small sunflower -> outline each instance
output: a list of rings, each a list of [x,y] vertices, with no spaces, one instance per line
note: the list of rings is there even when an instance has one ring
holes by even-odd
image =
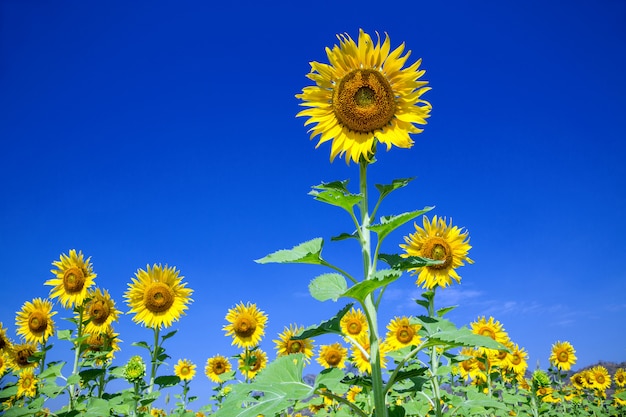
[[[4,373],[8,371],[9,367],[9,363],[8,356],[5,352],[0,352],[0,379],[4,374]]]
[[[511,370],[517,375],[523,376],[525,373],[528,366],[527,360],[528,358],[528,354],[524,348],[520,348],[516,343],[511,346],[511,352],[507,354],[507,369]]]
[[[114,357],[114,353],[121,350],[119,346],[119,334],[115,333],[112,326],[107,326],[106,329],[100,329],[100,332],[96,333],[91,333],[87,338],[82,341],[83,349],[83,356],[94,356],[97,364],[100,365],[105,361],[111,361]]]
[[[241,373],[249,379],[253,379],[258,373],[267,366],[267,360],[268,362],[267,354],[263,350],[259,349],[252,350],[254,351],[249,351],[247,355],[243,354],[239,355],[238,366]]]
[[[208,378],[215,383],[220,383],[225,381],[222,378],[224,374],[230,372],[232,368],[231,364],[227,358],[223,356],[219,355],[215,355],[207,360],[205,368],[205,373]]]
[[[551,364],[561,370],[565,371],[569,371],[576,361],[575,351],[572,345],[568,342],[563,342],[557,341],[552,347],[552,351],[549,360]]]
[[[498,321],[491,317],[487,320],[484,316],[478,319],[477,321],[470,323],[471,329],[474,334],[476,334],[489,337],[499,343],[506,345],[509,341],[509,336],[505,331],[502,324]],[[480,348],[481,351],[486,351],[486,348]]]
[[[367,334],[368,330],[368,324],[367,319],[365,315],[361,309],[353,308],[343,316],[340,321],[340,327],[343,334],[352,338],[355,339]]]
[[[464,265],[464,262],[474,263],[467,255],[470,248],[468,232],[461,228],[452,225],[452,220],[447,224],[445,218],[439,218],[435,215],[430,222],[428,216],[423,216],[423,229],[415,224],[416,232],[404,238],[406,244],[399,244],[406,252],[402,257],[416,256],[441,261],[441,264],[426,266],[412,269],[411,272],[418,275],[417,285],[429,290],[439,286],[444,288],[452,284],[452,278],[459,284],[461,277],[457,274],[456,269]]]
[[[279,339],[274,340],[276,347],[278,356],[284,356],[297,353],[302,353],[307,361],[313,356],[313,339],[304,339],[294,340],[293,337],[301,333],[305,327],[294,324],[287,327],[285,327],[283,332],[279,335]]]
[[[352,385],[354,386],[351,386],[346,394],[346,399],[350,402],[355,404],[357,400],[357,396],[361,393],[363,389],[362,387],[357,385]]]
[[[583,390],[586,386],[586,380],[584,375],[583,372],[577,372],[570,376],[570,381],[573,387],[579,390]]]
[[[459,353],[462,356],[467,357],[467,358],[459,362],[456,369],[461,378],[467,381],[475,378],[475,375],[478,370],[477,358],[480,354],[476,349],[468,347],[463,347]]]
[[[148,264],[145,270],[139,269],[136,273],[124,296],[131,309],[130,313],[136,313],[132,320],[151,328],[169,327],[183,315],[184,315],[189,303],[193,301],[190,297],[193,291],[186,287],[186,283],[182,283],[182,277],[176,268],[154,264],[151,268]]]
[[[319,364],[325,368],[337,368],[342,369],[345,367],[345,363],[348,354],[348,350],[343,346],[339,343],[334,343],[330,345],[322,345],[320,348],[319,354],[316,359]]]
[[[69,251],[69,255],[61,254],[59,260],[52,263],[57,269],[50,270],[57,277],[48,280],[44,284],[53,286],[49,294],[53,298],[58,297],[62,305],[66,308],[71,308],[81,305],[87,296],[87,290],[94,285],[95,274],[89,258],[85,260],[83,254],[73,249]]]
[[[22,335],[27,342],[44,344],[50,336],[54,335],[54,322],[51,317],[57,313],[52,311],[53,304],[47,299],[36,298],[29,302],[25,302],[21,310],[17,314],[16,318],[17,334]]]
[[[96,289],[88,291],[88,301],[85,307],[85,317],[88,321],[85,329],[85,333],[90,334],[95,334],[107,331],[114,321],[118,321],[119,311],[115,308],[115,303],[112,299],[107,290]]]
[[[196,365],[189,360],[185,359],[180,359],[177,363],[174,368],[174,374],[184,381],[191,381],[195,375],[196,371]]]
[[[11,340],[6,336],[7,329],[4,327],[2,322],[0,322],[0,353],[6,351],[10,350],[13,344]]]
[[[230,323],[222,328],[226,331],[226,336],[233,336],[232,344],[236,345],[240,348],[250,348],[258,345],[264,333],[267,321],[267,317],[263,311],[259,310],[255,304],[248,303],[245,306],[242,302],[229,310],[225,318]]]
[[[609,374],[607,369],[603,366],[598,365],[591,368],[588,371],[592,376],[594,382],[592,387],[600,391],[604,391],[611,386],[611,378]]]
[[[375,153],[376,142],[384,143],[388,150],[392,147],[409,148],[414,144],[409,134],[422,133],[415,125],[425,125],[431,109],[430,103],[422,99],[422,95],[430,89],[425,81],[420,80],[425,71],[419,69],[421,59],[406,68],[402,68],[410,54],[409,50],[404,56],[404,43],[391,51],[389,38],[386,34],[383,44],[378,37],[375,46],[370,35],[360,30],[357,44],[349,35],[337,35],[341,45],[325,49],[330,65],[311,61],[311,72],[306,76],[317,84],[303,88],[303,93],[295,96],[304,102],[300,104],[307,108],[296,115],[309,117],[304,125],[315,124],[310,130],[311,137],[320,136],[317,146],[332,140],[330,158],[332,162],[336,156],[346,155],[346,162],[364,160],[370,161]]]
[[[10,357],[11,363],[15,369],[21,371],[37,367],[38,363],[35,361],[32,362],[28,360],[37,353],[36,345],[32,343],[27,342],[25,343],[15,344],[10,352]]]
[[[409,317],[404,316],[402,317],[395,317],[387,326],[388,331],[385,339],[391,350],[398,350],[408,346],[418,345],[422,338],[418,335],[418,331],[422,328],[420,324],[411,324]]]
[[[33,369],[27,369],[20,373],[20,375],[17,384],[18,389],[17,394],[18,397],[35,397],[37,391],[37,387],[38,381],[34,374]]]
[[[614,379],[613,377],[616,386],[618,387],[622,387],[626,386],[626,369],[624,368],[619,368],[615,371],[614,375]]]
[[[371,354],[370,347],[369,335],[365,334],[356,339],[357,345],[352,345],[352,361],[361,373],[371,373],[370,354]],[[379,344],[380,363],[382,368],[386,368],[386,354],[390,350],[384,341]]]

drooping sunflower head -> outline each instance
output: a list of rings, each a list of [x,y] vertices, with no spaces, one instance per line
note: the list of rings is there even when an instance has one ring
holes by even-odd
[[[100,365],[105,362],[113,359],[115,352],[121,350],[119,343],[122,341],[118,339],[119,334],[114,332],[113,327],[109,325],[105,328],[100,329],[100,332],[96,333],[92,333],[81,342],[82,346],[83,356],[95,360],[96,364]]]
[[[274,340],[278,356],[285,356],[290,354],[303,353],[306,362],[313,356],[313,339],[294,339],[294,336],[298,335],[304,330],[304,326],[299,326],[295,324],[290,324],[289,327],[285,327],[283,332],[279,334],[279,339]]]
[[[586,386],[586,380],[583,372],[577,372],[570,376],[570,381],[573,387],[577,389],[578,390],[583,390]]]
[[[404,43],[392,51],[389,36],[381,43],[379,37],[375,44],[370,35],[360,29],[357,43],[348,34],[338,35],[339,44],[325,50],[330,64],[311,62],[311,72],[306,76],[316,83],[295,96],[303,101],[300,105],[307,107],[296,115],[308,117],[304,125],[315,124],[310,130],[312,138],[319,135],[317,147],[328,141],[332,141],[330,156],[331,162],[337,156],[346,156],[346,162],[371,161],[379,142],[386,145],[388,151],[391,147],[410,148],[413,144],[410,134],[423,132],[415,125],[425,125],[431,109],[430,103],[422,99],[422,95],[430,89],[426,81],[420,80],[425,71],[420,69],[421,59],[403,69],[411,51],[404,54]]]
[[[118,321],[119,313],[114,302],[106,289],[102,291],[99,287],[94,290],[89,290],[88,293],[87,302],[85,306],[84,318],[88,320],[84,333],[95,334],[107,331],[114,321]]]
[[[354,339],[368,333],[368,324],[367,319],[365,315],[361,309],[352,308],[351,310],[344,314],[340,321],[340,327],[342,332],[346,337],[350,337]]]
[[[215,355],[207,360],[205,368],[205,373],[208,378],[212,381],[216,383],[220,383],[225,381],[224,377],[226,373],[230,372],[232,368],[230,361],[225,357],[221,355]]]
[[[38,366],[38,362],[36,360],[32,360],[32,358],[37,352],[36,344],[31,343],[28,342],[24,343],[15,344],[10,352],[10,360],[13,368],[22,371],[28,369],[34,368]]]
[[[411,324],[409,317],[404,316],[402,317],[395,317],[387,326],[388,330],[385,339],[391,350],[398,350],[407,346],[418,345],[420,342],[421,338],[418,333],[421,328],[421,324]]]
[[[267,360],[268,362],[267,354],[262,350],[257,348],[243,353],[239,355],[238,366],[240,371],[245,377],[249,379],[253,379],[259,372],[267,366]]]
[[[261,339],[264,334],[267,321],[267,317],[263,311],[259,310],[255,304],[249,303],[245,304],[241,303],[230,309],[225,317],[229,324],[225,325],[222,329],[226,331],[226,336],[232,336],[233,339],[232,344],[242,348],[250,348],[258,345]]]
[[[130,308],[130,312],[135,314],[133,321],[141,323],[147,327],[154,328],[170,327],[174,321],[178,321],[188,308],[188,304],[193,301],[190,297],[193,291],[186,287],[186,283],[181,282],[183,278],[177,268],[154,264],[151,268],[148,264],[145,270],[139,269],[128,286],[128,290],[124,295]]]
[[[345,364],[348,354],[348,350],[338,342],[330,345],[322,345],[320,348],[319,354],[316,359],[319,364],[325,368],[337,368],[341,369],[345,368]]]
[[[174,368],[174,374],[184,381],[191,381],[195,375],[196,371],[196,365],[191,362],[190,360],[186,359],[180,359],[176,364]]]
[[[551,355],[549,359],[550,363],[554,366],[561,370],[567,371],[571,369],[571,366],[575,364],[577,358],[575,355],[575,351],[572,345],[568,342],[564,342],[558,341],[552,347]]]
[[[22,335],[27,342],[44,344],[49,337],[54,334],[54,322],[51,317],[57,313],[52,311],[52,302],[46,299],[36,298],[29,302],[25,302],[21,309],[17,314],[16,318],[17,334]]]
[[[66,308],[72,308],[75,306],[81,306],[87,295],[87,290],[94,285],[95,274],[89,258],[85,259],[81,251],[77,252],[73,249],[69,251],[69,255],[61,254],[59,260],[52,263],[56,268],[50,271],[57,277],[48,280],[44,284],[53,286],[50,292],[50,298],[58,298],[61,304]]]
[[[20,373],[20,375],[17,384],[18,389],[17,394],[18,397],[35,397],[37,390],[38,381],[32,369],[26,369]]]
[[[458,283],[462,279],[455,270],[465,264],[463,262],[474,263],[467,255],[470,248],[468,232],[461,228],[452,225],[452,220],[447,224],[445,218],[439,218],[435,215],[430,222],[427,216],[423,216],[423,229],[415,224],[416,232],[404,238],[405,243],[399,246],[406,251],[402,257],[417,256],[440,261],[439,264],[416,268],[410,271],[418,276],[416,284],[430,290],[438,286],[444,288],[452,284],[452,278]]]

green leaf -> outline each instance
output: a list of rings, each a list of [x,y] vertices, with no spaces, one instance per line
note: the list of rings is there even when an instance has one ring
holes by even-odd
[[[60,340],[71,340],[72,331],[70,330],[58,330],[57,333],[57,338]]]
[[[344,296],[353,298],[361,302],[363,302],[368,295],[377,289],[388,285],[399,278],[400,274],[390,274],[380,279],[375,279],[362,281],[352,286],[349,290],[344,293]]]
[[[351,238],[358,239],[359,237],[357,231],[355,231],[350,234],[346,233],[343,233],[337,236],[331,237],[331,241],[339,241],[349,239],[353,239]]]
[[[392,216],[384,216],[380,218],[380,223],[368,226],[370,230],[378,234],[379,241],[381,241],[390,233],[399,227],[403,225],[409,221],[431,210],[434,207],[425,207],[424,209]]]
[[[174,330],[162,336],[162,341],[166,341],[165,340],[170,338],[174,336],[177,332],[177,330]]]
[[[158,377],[153,381],[157,384],[162,388],[176,385],[180,382],[180,378],[177,376],[173,375],[169,375],[167,376],[160,376]]]
[[[377,259],[384,261],[394,269],[403,270],[403,271],[420,267],[436,265],[443,263],[443,261],[430,259],[416,256],[403,257],[399,255],[395,254],[379,254]]]
[[[320,301],[325,301],[330,300],[337,301],[339,297],[341,297],[347,289],[347,282],[343,275],[336,273],[329,273],[318,276],[309,283],[309,291],[312,297]]]
[[[301,333],[298,335],[291,338],[297,340],[305,339],[315,337],[320,335],[332,333],[337,334],[341,334],[341,330],[340,323],[341,319],[348,311],[353,305],[353,303],[349,303],[337,313],[334,317],[329,320],[323,322],[318,325],[314,325],[307,328]]]
[[[405,187],[410,182],[416,178],[411,176],[410,178],[398,179],[393,180],[391,184],[387,185],[375,184],[375,186],[378,190],[380,194],[380,198],[381,200],[393,191],[400,188]]]
[[[40,379],[44,379],[52,377],[60,377],[61,375],[61,370],[65,364],[65,362],[57,362],[59,363],[51,364],[45,369],[39,376]]]
[[[317,264],[323,264],[321,253],[323,245],[323,238],[316,238],[300,244],[289,250],[286,249],[277,251],[262,258],[254,261],[261,264],[270,263],[294,263]]]
[[[135,346],[145,348],[151,351],[151,347],[144,341],[140,341],[138,342],[134,342],[130,344],[133,346]]]
[[[354,206],[360,203],[363,197],[361,194],[351,194],[347,188],[348,180],[338,181],[328,183],[324,183],[312,187],[313,189],[308,194],[314,196],[315,200],[324,202],[328,204],[340,207],[351,213]]]
[[[429,339],[436,344],[445,344],[449,346],[481,347],[497,350],[509,350],[506,346],[494,340],[487,336],[480,335],[473,333],[469,328],[461,328],[454,330],[448,330],[437,332],[431,335]],[[442,343],[436,343],[438,342],[444,342]]]
[[[99,417],[106,416],[110,415],[110,411],[111,407],[108,401],[104,400],[105,399],[91,397],[89,400],[87,409],[83,415],[86,417]]]
[[[341,382],[345,377],[345,373],[341,370],[337,368],[329,368],[321,371],[317,376],[314,385],[315,389],[325,388],[337,395],[341,395],[348,391],[349,386]]]
[[[101,375],[105,373],[105,370],[100,368],[94,368],[90,369],[87,369],[79,372],[81,379],[85,382],[89,381],[94,380],[100,376]]]
[[[458,306],[448,306],[450,307],[446,307],[439,309],[438,309],[436,313],[438,317],[442,317],[449,312],[455,309]]]

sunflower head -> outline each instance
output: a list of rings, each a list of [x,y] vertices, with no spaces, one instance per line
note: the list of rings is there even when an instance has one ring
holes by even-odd
[[[361,309],[353,308],[343,316],[340,321],[340,327],[342,332],[346,337],[357,338],[368,333],[368,325],[367,318]]]
[[[226,332],[226,336],[232,336],[233,339],[232,344],[242,348],[247,348],[254,347],[258,345],[264,333],[267,320],[265,313],[257,308],[256,304],[247,303],[247,304],[240,303],[233,308],[229,310],[225,318],[229,322],[223,328]]]
[[[461,228],[452,225],[452,220],[447,224],[445,218],[439,218],[435,215],[430,222],[427,216],[423,216],[423,228],[415,225],[416,232],[404,238],[406,243],[399,246],[405,250],[403,257],[417,256],[440,261],[442,263],[411,269],[413,273],[419,275],[416,284],[430,290],[438,286],[445,287],[451,285],[453,279],[460,283],[461,277],[457,274],[456,269],[465,264],[463,262],[474,263],[467,255],[470,248],[468,232]]]
[[[17,384],[18,389],[17,394],[18,397],[35,397],[37,390],[38,381],[32,369],[26,369],[20,373],[20,375]]]
[[[16,318],[17,334],[22,335],[27,342],[36,343],[45,343],[48,338],[54,334],[54,324],[52,317],[57,313],[52,311],[52,303],[46,299],[36,298],[29,302],[25,302],[21,309],[17,314]]]
[[[50,292],[51,298],[58,298],[61,304],[67,308],[72,308],[75,306],[81,306],[87,296],[87,292],[90,287],[94,285],[95,274],[89,258],[85,259],[83,254],[72,249],[68,255],[60,254],[60,260],[51,263],[57,268],[50,271],[56,276],[44,283],[53,286]]]
[[[174,374],[179,377],[183,381],[191,381],[195,375],[196,371],[196,365],[189,360],[185,359],[180,359],[176,364],[174,368]]]
[[[89,334],[89,336],[82,341],[83,356],[91,358],[95,360],[96,364],[100,365],[107,361],[114,359],[114,352],[122,350],[119,346],[119,334],[115,333],[112,326],[107,326],[106,328],[102,328],[99,332]]]
[[[171,267],[154,264],[151,268],[148,264],[145,270],[141,269],[137,271],[124,296],[130,308],[130,313],[136,313],[132,320],[151,328],[170,327],[174,321],[178,321],[188,308],[188,304],[193,301],[190,297],[193,291],[186,286],[175,267]]]
[[[343,346],[339,343],[334,343],[330,345],[322,345],[320,348],[319,354],[316,360],[319,364],[325,368],[337,368],[341,369],[345,368],[345,364],[348,354],[348,350]]]
[[[430,103],[422,99],[422,95],[430,89],[426,81],[420,80],[425,71],[419,69],[421,59],[403,69],[411,51],[404,53],[404,43],[392,51],[389,36],[381,43],[379,36],[375,44],[370,35],[360,29],[358,40],[353,40],[348,34],[338,35],[339,45],[325,49],[329,64],[311,62],[311,72],[306,76],[316,84],[306,87],[296,97],[302,100],[301,106],[307,107],[296,115],[308,117],[304,125],[315,124],[310,130],[312,138],[319,135],[318,147],[328,141],[332,141],[330,156],[331,162],[337,156],[346,156],[346,162],[370,161],[375,153],[377,143],[385,144],[388,151],[391,147],[410,148],[413,144],[410,134],[423,132],[415,125],[425,125],[431,109]]]
[[[524,348],[520,348],[517,344],[513,344],[510,348],[510,352],[506,353],[506,367],[517,375],[522,376],[524,375],[528,366],[527,362],[528,354]]]
[[[275,340],[274,341],[277,350],[278,356],[285,356],[290,354],[303,353],[306,362],[313,356],[313,339],[294,339],[295,336],[301,333],[305,327],[294,324],[287,327],[285,327],[283,332],[279,335],[279,339]]]
[[[220,383],[225,381],[224,377],[226,373],[231,372],[232,366],[228,359],[221,355],[215,355],[207,360],[205,368],[205,373],[208,378],[212,381],[216,383]]]
[[[245,377],[249,379],[253,379],[259,372],[267,366],[267,360],[268,362],[267,354],[263,350],[256,348],[258,349],[249,350],[239,355],[238,366],[240,371]]]
[[[115,306],[115,303],[112,299],[107,290],[101,290],[99,287],[94,290],[89,290],[87,300],[85,307],[84,317],[88,320],[85,330],[85,333],[94,334],[104,332],[111,326],[113,322],[118,320],[119,312]]]
[[[418,331],[422,328],[420,324],[411,324],[409,317],[404,316],[402,317],[395,317],[387,326],[388,331],[385,339],[391,350],[397,350],[409,346],[420,344],[421,337],[418,335]]]
[[[622,387],[626,386],[626,369],[624,368],[619,368],[615,371],[614,376],[614,381],[616,386],[618,387]]]
[[[28,369],[34,368],[38,366],[38,361],[32,361],[31,358],[37,354],[37,350],[36,345],[32,343],[27,342],[25,343],[15,344],[10,352],[10,359],[11,363],[15,369],[22,371]]]
[[[6,334],[8,330],[4,327],[2,322],[0,322],[0,353],[11,350],[12,344],[13,344]]]
[[[552,347],[551,354],[549,360],[551,364],[561,370],[567,371],[571,369],[571,366],[575,364],[576,360],[575,351],[572,345],[568,342],[564,342],[558,341]]]
[[[599,365],[591,368],[587,371],[590,373],[593,380],[593,388],[601,392],[603,392],[611,386],[611,378],[606,367]]]
[[[351,352],[352,361],[361,373],[371,373],[372,370],[370,362],[371,347],[368,333],[364,334],[355,339],[356,344],[353,344]],[[381,341],[379,345],[380,363],[382,368],[386,368],[386,355],[390,350],[388,345],[385,341]]]

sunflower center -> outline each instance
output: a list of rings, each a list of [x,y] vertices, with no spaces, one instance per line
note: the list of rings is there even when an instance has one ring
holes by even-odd
[[[397,340],[404,344],[408,343],[413,339],[414,333],[413,329],[407,326],[403,326],[396,332],[396,336]]]
[[[327,363],[331,366],[334,367],[338,365],[341,361],[342,357],[341,353],[336,350],[333,349],[327,353],[325,358]]]
[[[183,366],[180,370],[181,375],[185,376],[190,374],[190,368],[187,366]]]
[[[31,332],[36,334],[44,332],[47,328],[48,322],[47,318],[45,314],[39,311],[33,311],[29,317],[28,325]]]
[[[290,353],[298,353],[302,351],[303,347],[301,342],[299,341],[289,341],[287,345],[287,351]]]
[[[234,325],[234,331],[237,336],[245,338],[250,337],[255,333],[256,327],[256,322],[250,318],[245,316],[238,318]]]
[[[71,294],[79,292],[83,289],[85,282],[85,275],[82,269],[77,267],[71,267],[64,272],[63,281],[64,288],[66,292]]]
[[[601,374],[599,374],[595,376],[596,382],[601,385],[604,384],[605,380],[605,377]]]
[[[360,333],[362,329],[362,328],[361,324],[357,321],[353,321],[349,323],[347,327],[348,332],[352,335],[356,335]]]
[[[334,91],[332,105],[337,119],[350,130],[361,133],[369,133],[383,128],[393,119],[396,109],[396,105],[393,88],[383,74],[378,71],[370,69],[357,69],[343,77]]]
[[[7,341],[3,334],[0,334],[0,352],[3,349],[7,346]]]
[[[153,313],[159,313],[168,311],[174,302],[174,295],[170,287],[165,284],[157,282],[158,283],[152,283],[145,293],[144,298],[145,307]]]
[[[219,361],[213,364],[213,372],[218,375],[219,375],[225,372],[226,370],[226,368],[223,362]]]
[[[105,323],[110,313],[110,309],[108,304],[101,300],[98,300],[91,303],[89,309],[89,315],[93,324],[101,325]]]
[[[443,261],[441,264],[428,266],[429,268],[436,269],[447,269],[453,262],[452,251],[449,244],[443,239],[439,237],[432,237],[425,242],[422,250],[424,257],[439,261]]]
[[[559,351],[558,358],[557,356],[559,362],[567,363],[569,360],[569,356],[567,352],[565,351],[561,351],[560,353]]]
[[[16,352],[16,361],[19,366],[24,367],[29,365],[29,363],[28,359],[34,352],[30,349],[21,349]]]
[[[492,329],[486,328],[482,328],[478,333],[481,335],[490,337],[491,338],[494,340],[496,339],[496,336]]]
[[[520,355],[516,354],[513,354],[510,360],[513,365],[517,365],[521,363],[521,359]]]

